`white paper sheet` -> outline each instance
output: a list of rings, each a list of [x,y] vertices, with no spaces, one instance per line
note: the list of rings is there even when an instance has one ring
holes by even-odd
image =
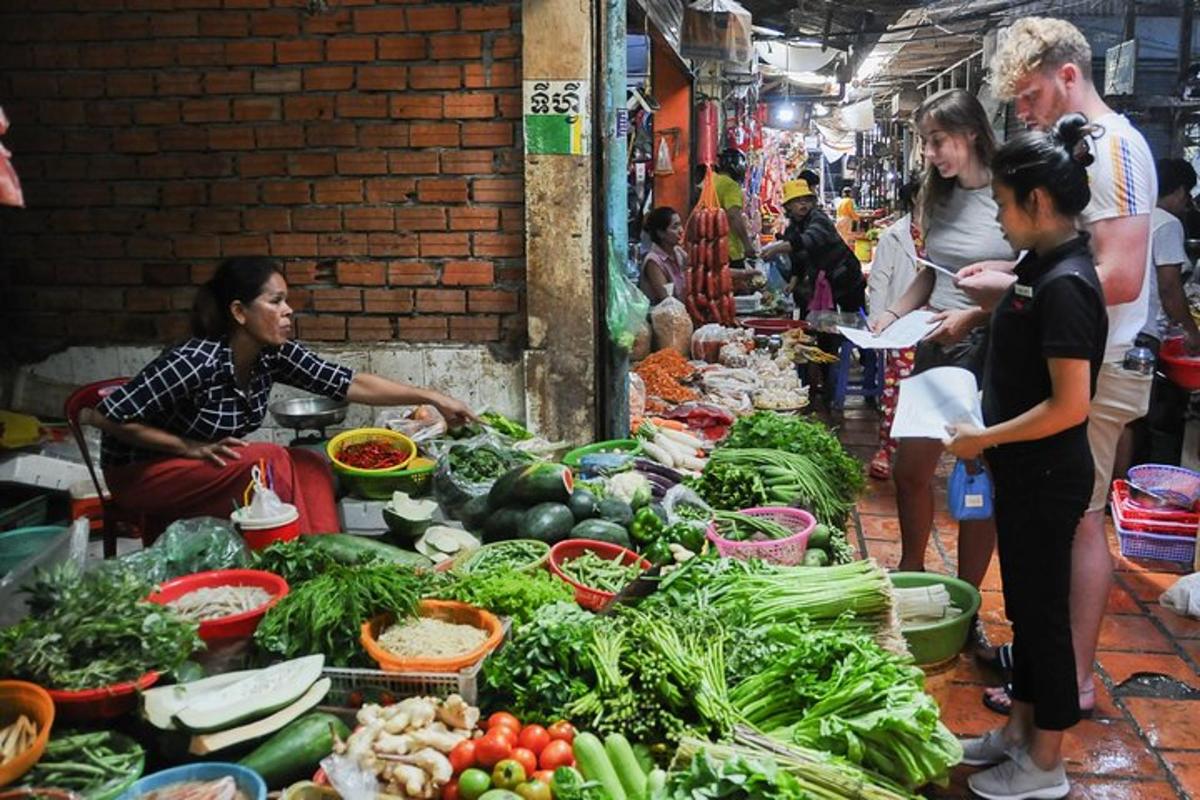
[[[899,385],[899,395],[891,432],[892,438],[927,438],[942,439],[947,436],[946,425],[968,423],[983,428],[979,390],[974,375],[968,370],[957,367],[938,367],[901,381]]]
[[[929,322],[935,312],[920,310],[912,312],[897,320],[880,334],[876,335],[867,330],[838,326],[837,330],[851,342],[858,347],[866,349],[902,349],[914,346],[937,327],[941,323]]]
[[[912,259],[919,268],[930,268],[947,276],[953,280],[957,277],[956,273],[948,268],[937,264],[925,258],[916,255],[906,250],[905,255]]]

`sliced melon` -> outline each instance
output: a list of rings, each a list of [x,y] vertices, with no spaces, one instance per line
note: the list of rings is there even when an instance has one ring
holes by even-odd
[[[196,696],[175,714],[173,720],[176,725],[191,732],[204,732],[228,729],[243,723],[264,717],[290,705],[304,694],[320,677],[324,662],[324,654],[316,654],[276,664],[234,684]]]
[[[153,726],[162,730],[176,730],[172,719],[179,711],[203,694],[220,690],[258,674],[262,670],[244,670],[217,675],[186,683],[150,688],[142,693],[142,715]]]
[[[271,735],[313,708],[317,706],[330,690],[332,683],[329,678],[321,678],[314,683],[294,702],[266,717],[247,724],[215,732],[196,735],[192,737],[188,752],[195,755],[205,755],[219,751],[232,746],[249,742]]]

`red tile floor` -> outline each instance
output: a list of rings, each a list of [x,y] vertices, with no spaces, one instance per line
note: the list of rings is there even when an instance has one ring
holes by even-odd
[[[1189,568],[1169,562],[1136,562],[1117,557],[1117,576],[1110,598],[1098,656],[1097,714],[1068,733],[1065,752],[1073,788],[1069,797],[1097,800],[1157,800],[1161,798],[1200,798],[1200,701],[1113,697],[1112,690],[1135,672],[1163,673],[1200,690],[1200,621],[1185,619],[1159,606],[1158,596]],[[1003,723],[1003,718],[982,706],[983,687],[997,683],[996,677],[965,654],[954,663],[928,677],[928,686],[941,705],[944,723],[957,735],[978,734]],[[895,567],[901,549],[893,484],[870,479],[856,512],[858,546],[887,567]],[[869,460],[876,446],[877,424],[873,411],[850,408],[837,422],[843,442],[864,461]],[[957,525],[946,511],[937,512],[926,562],[927,569],[955,574]],[[1010,640],[1003,608],[998,565],[995,561],[983,585],[982,615],[989,635],[996,643]],[[955,769],[950,787],[929,791],[932,798],[971,798],[966,783],[970,768]],[[945,461],[938,482],[938,508],[945,509],[945,479],[951,462]],[[1119,552],[1113,536],[1113,553]]]

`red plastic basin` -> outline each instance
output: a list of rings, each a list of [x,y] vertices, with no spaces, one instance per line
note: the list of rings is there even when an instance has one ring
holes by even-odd
[[[148,601],[164,605],[198,589],[225,586],[241,586],[262,588],[271,595],[271,599],[260,607],[244,612],[200,623],[198,633],[205,642],[229,641],[250,638],[265,613],[270,608],[289,592],[289,587],[285,579],[273,573],[259,570],[234,569],[206,571],[169,580],[160,585],[157,590],[147,597]]]
[[[600,557],[611,561],[619,555],[624,565],[639,563],[643,571],[650,569],[652,564],[634,552],[615,544],[587,539],[569,539],[552,546],[548,563],[551,572],[557,577],[572,586],[575,591],[576,602],[582,607],[594,611],[599,611],[615,598],[617,594],[594,588],[585,586],[567,575],[561,568],[562,564],[582,556],[587,552],[593,552]]]
[[[1183,338],[1172,338],[1163,342],[1159,355],[1164,372],[1169,379],[1185,390],[1192,391],[1200,390],[1200,356],[1191,357],[1186,354]]]
[[[78,690],[58,690],[47,688],[47,692],[55,704],[57,717],[76,721],[108,719],[120,716],[136,708],[140,691],[150,687],[158,681],[160,673],[156,671],[149,671],[137,680],[94,689]]]

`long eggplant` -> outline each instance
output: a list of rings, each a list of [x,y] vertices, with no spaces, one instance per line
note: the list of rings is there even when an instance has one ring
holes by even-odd
[[[634,461],[634,466],[639,472],[649,475],[657,475],[667,479],[674,484],[682,482],[684,478],[682,474],[675,470],[650,459],[639,458]]]

